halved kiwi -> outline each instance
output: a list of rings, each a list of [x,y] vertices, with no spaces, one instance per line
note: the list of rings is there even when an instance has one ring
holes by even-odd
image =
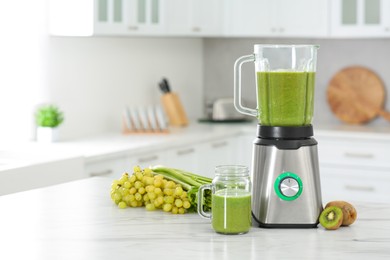
[[[329,230],[334,230],[338,229],[341,225],[343,220],[343,214],[342,210],[338,207],[334,206],[329,206],[324,209],[320,215],[319,220],[320,224],[325,228]]]
[[[357,217],[357,212],[355,208],[349,203],[345,201],[332,201],[328,203],[327,203],[325,207],[326,208],[331,206],[335,206],[340,208],[343,212],[343,219],[342,226],[348,226],[352,224],[353,224]]]

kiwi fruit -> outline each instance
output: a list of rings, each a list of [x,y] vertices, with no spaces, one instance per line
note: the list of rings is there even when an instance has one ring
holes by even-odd
[[[357,212],[355,208],[349,203],[344,201],[332,201],[328,203],[327,203],[325,207],[325,208],[333,206],[339,207],[343,212],[343,217],[342,226],[348,226],[354,223],[357,217]]]
[[[343,221],[343,211],[338,207],[334,206],[330,206],[326,208],[325,208],[320,215],[319,220],[320,224],[326,229],[330,230],[334,230],[338,229],[341,225]]]

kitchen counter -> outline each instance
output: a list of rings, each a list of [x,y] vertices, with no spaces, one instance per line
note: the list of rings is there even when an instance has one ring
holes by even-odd
[[[62,141],[54,143],[45,144],[33,142],[15,143],[16,142],[3,143],[0,152],[0,171],[7,169],[16,168],[54,160],[67,159],[73,157],[84,157],[87,162],[97,161],[103,158],[107,158],[114,157],[125,152],[129,155],[150,151],[151,147],[157,147],[161,149],[208,141],[218,138],[233,137],[241,134],[256,135],[257,122],[255,121],[235,124],[229,123],[207,123],[191,122],[188,127],[180,128],[171,128],[169,134],[134,134],[108,133],[95,136]],[[314,131],[314,137],[320,138],[324,136],[329,137],[348,138],[352,137],[357,138],[367,138],[373,140],[382,140],[390,141],[390,127],[380,127],[360,126],[346,125],[342,124],[337,126],[315,126]]]
[[[372,259],[390,259],[390,204],[354,203],[358,212],[358,219],[352,226],[329,232],[321,227],[315,229],[262,229],[254,227],[245,235],[217,235],[212,229],[209,221],[201,218],[196,214],[174,215],[158,211],[149,212],[142,208],[118,209],[112,202],[109,196],[110,180],[105,178],[91,178],[48,187],[4,196],[0,196],[0,208],[3,209],[0,215],[0,259],[95,259],[214,259],[364,259],[368,257]]]

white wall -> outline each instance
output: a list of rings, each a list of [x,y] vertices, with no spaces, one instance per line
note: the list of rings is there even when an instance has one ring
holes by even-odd
[[[121,111],[125,105],[133,106],[155,104],[160,103],[161,93],[158,88],[158,82],[163,76],[167,77],[172,86],[173,91],[178,92],[189,118],[198,118],[202,112],[203,89],[202,82],[202,43],[201,39],[121,38],[49,38],[50,53],[49,62],[49,96],[65,110],[66,120],[61,134],[69,138],[110,131],[121,131]]]
[[[124,105],[143,105],[159,103],[160,94],[156,83],[164,76],[170,80],[174,91],[178,92],[189,117],[196,118],[201,115],[203,95],[202,77],[203,48],[201,39],[130,38],[108,37],[79,38],[67,37],[52,37],[47,34],[47,5],[49,0],[4,1],[0,10],[0,30],[1,34],[0,61],[0,139],[21,139],[27,140],[33,138],[35,130],[33,118],[34,109],[41,103],[55,103],[64,111],[65,120],[60,129],[62,140],[92,135],[104,132],[121,130],[121,111]]]

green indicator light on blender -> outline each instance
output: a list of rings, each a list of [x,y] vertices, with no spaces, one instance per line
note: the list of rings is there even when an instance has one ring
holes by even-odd
[[[283,200],[287,201],[291,201],[297,199],[301,194],[303,189],[303,185],[301,180],[299,176],[291,172],[285,172],[280,175],[279,175],[275,181],[274,185],[274,189],[278,197]]]

